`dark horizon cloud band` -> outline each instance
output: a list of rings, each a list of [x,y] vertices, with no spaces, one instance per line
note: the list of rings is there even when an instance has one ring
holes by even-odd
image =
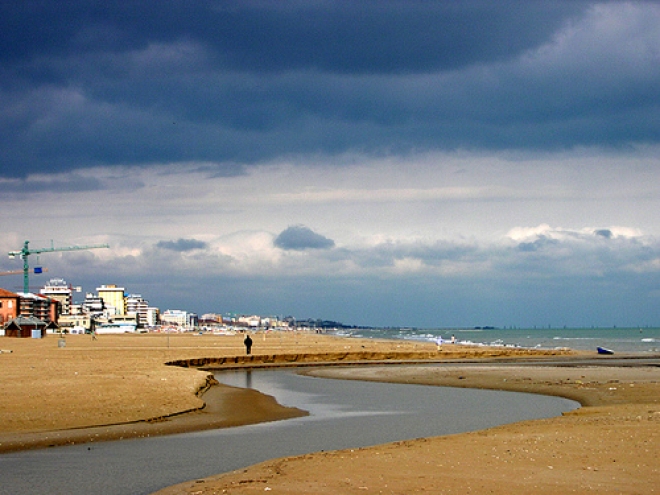
[[[444,150],[504,150],[553,151],[584,147],[622,148],[657,144],[660,139],[660,65],[657,47],[660,42],[660,6],[655,2],[434,2],[410,1],[348,2],[177,2],[25,2],[3,2],[0,14],[0,177],[13,178],[99,166],[133,165],[148,166],[155,163],[206,162],[211,174],[231,176],[245,173],[245,166],[297,155],[360,153],[377,156]]]

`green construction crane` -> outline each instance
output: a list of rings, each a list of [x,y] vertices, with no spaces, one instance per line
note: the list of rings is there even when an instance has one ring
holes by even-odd
[[[74,246],[54,248],[51,240],[51,247],[47,248],[30,249],[28,246],[30,242],[26,240],[21,251],[12,251],[8,253],[10,258],[13,259],[18,255],[23,260],[24,292],[26,295],[29,291],[29,268],[28,257],[32,254],[38,254],[48,252],[71,251],[101,248],[109,248],[109,245],[105,244],[101,244],[81,246]]]

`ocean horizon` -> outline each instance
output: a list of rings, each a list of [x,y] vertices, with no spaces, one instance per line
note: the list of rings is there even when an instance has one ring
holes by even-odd
[[[597,347],[603,347],[618,353],[653,353],[660,352],[660,327],[600,328],[555,328],[551,327],[541,328],[501,328],[476,328],[359,328],[353,329],[345,328],[332,332],[337,335],[352,337],[379,339],[424,341],[435,342],[441,337],[444,344],[451,344],[453,335],[456,344],[476,346],[495,346],[546,349],[555,349],[568,348],[576,350],[596,351]]]

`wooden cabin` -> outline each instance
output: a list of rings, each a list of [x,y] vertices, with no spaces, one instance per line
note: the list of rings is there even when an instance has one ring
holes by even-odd
[[[4,328],[5,337],[30,338],[41,338],[45,337],[48,324],[42,320],[34,317],[18,317],[11,320]]]

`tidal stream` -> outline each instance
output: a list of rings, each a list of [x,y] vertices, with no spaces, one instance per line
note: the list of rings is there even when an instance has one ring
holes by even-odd
[[[561,398],[519,393],[325,379],[298,375],[291,370],[222,372],[215,375],[220,382],[228,385],[253,388],[276,398],[279,403],[310,411],[310,416],[240,427],[158,437],[105,442],[12,453],[0,455],[0,494],[17,495],[42,493],[52,495],[100,494],[109,495],[133,495],[148,494],[170,485],[237,469],[270,459],[319,451],[361,447],[400,440],[465,432],[523,420],[556,416],[580,406],[576,402]]]

